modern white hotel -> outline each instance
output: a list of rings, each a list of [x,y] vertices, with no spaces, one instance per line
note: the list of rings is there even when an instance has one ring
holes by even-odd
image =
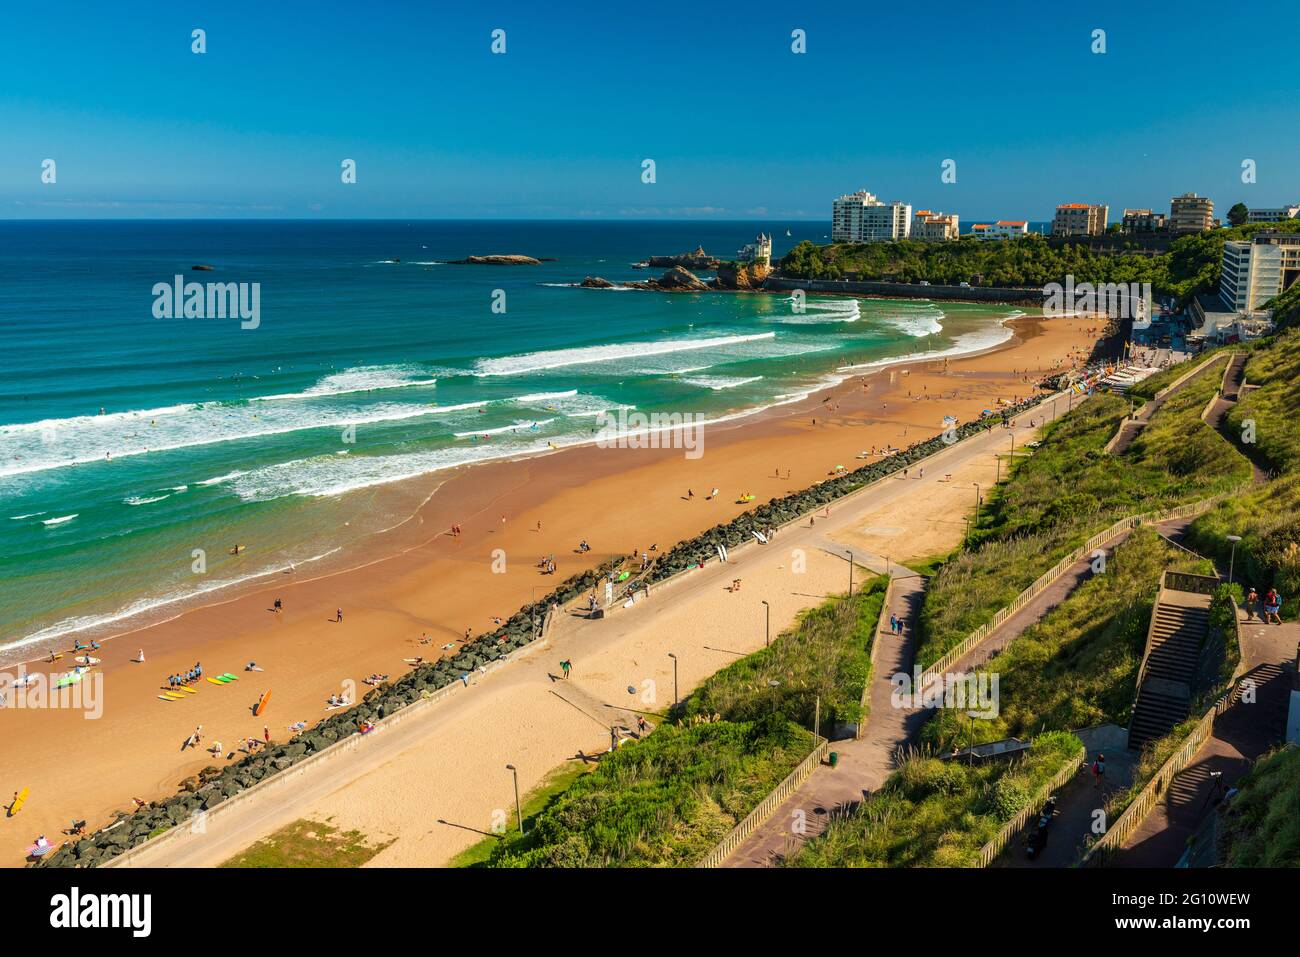
[[[1275,232],[1260,232],[1249,241],[1229,241],[1225,243],[1220,276],[1220,298],[1227,308],[1235,312],[1250,313],[1260,310],[1269,300],[1290,288],[1300,277],[1300,234],[1288,234]]]
[[[907,238],[911,229],[912,211],[910,204],[897,202],[885,203],[880,201],[872,194],[863,189],[853,194],[843,196],[833,201],[832,232],[832,242],[877,242],[899,240]]]

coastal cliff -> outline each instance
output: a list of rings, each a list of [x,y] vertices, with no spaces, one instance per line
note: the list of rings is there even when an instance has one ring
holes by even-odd
[[[677,267],[688,269],[714,269],[719,266],[720,260],[708,254],[701,245],[694,252],[665,256],[650,256],[646,262],[649,267],[671,269]]]

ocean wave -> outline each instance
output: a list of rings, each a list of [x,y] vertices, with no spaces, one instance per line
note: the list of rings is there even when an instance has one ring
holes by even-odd
[[[544,393],[538,393],[521,396],[511,400],[518,403],[550,401],[575,397],[577,394],[577,389],[558,392]]]
[[[909,336],[920,338],[942,332],[944,328],[941,321],[945,314],[938,310],[937,315],[933,313],[925,313],[914,317],[900,316],[885,317],[883,321]]]
[[[162,495],[153,497],[133,496],[129,497],[123,500],[125,505],[138,506],[153,503],[167,499],[171,495]]]
[[[569,366],[605,363],[617,360],[713,348],[722,348],[760,340],[775,339],[774,331],[754,334],[692,339],[679,339],[585,347],[527,353],[497,358],[477,360],[473,374],[479,377],[516,375]]]
[[[437,378],[429,376],[425,370],[417,366],[389,365],[385,366],[361,366],[325,376],[314,385],[302,391],[261,396],[248,400],[255,402],[268,402],[315,398],[414,387],[430,387],[436,385]]]
[[[740,387],[765,378],[760,375],[749,377],[735,377],[721,376],[685,378],[680,380],[689,384],[715,391],[720,391]]]
[[[14,516],[10,516],[10,520],[17,521],[40,516],[46,514],[45,510],[40,512],[28,513]]]
[[[485,436],[509,433],[517,433],[521,430],[532,430],[551,423],[556,420],[552,418],[543,420],[527,421],[518,421],[510,425],[493,428],[453,433],[456,438],[463,438],[477,436]]]
[[[44,520],[42,523],[45,526],[58,526],[73,520],[80,516],[78,512],[73,514]]]

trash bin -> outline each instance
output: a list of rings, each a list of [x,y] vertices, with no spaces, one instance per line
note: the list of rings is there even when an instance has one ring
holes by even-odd
[[[838,758],[838,753],[834,751],[830,751],[828,755],[828,761],[829,765],[833,768],[837,766]]]

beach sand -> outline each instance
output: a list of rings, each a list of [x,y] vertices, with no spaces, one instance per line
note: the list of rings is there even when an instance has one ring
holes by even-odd
[[[1044,321],[1029,317],[1013,322],[1014,340],[979,356],[902,364],[842,383],[803,402],[708,429],[702,457],[687,459],[680,450],[581,447],[519,461],[487,463],[440,475],[438,491],[410,521],[357,555],[358,567],[311,580],[301,571],[265,588],[120,635],[102,647],[103,714],[95,721],[74,710],[1,710],[0,789],[31,791],[22,813],[0,821],[0,861],[20,864],[21,848],[42,832],[53,840],[74,816],[100,826],[134,797],[150,801],[173,794],[179,781],[223,760],[180,746],[198,724],[228,750],[269,725],[273,739],[284,740],[291,722],[319,720],[329,694],[355,687],[371,672],[401,674],[405,657],[437,655],[442,644],[492,628],[491,616],[505,616],[585,567],[658,544],[661,551],[746,509],[735,500],[748,491],[760,502],[807,487],[870,447],[903,446],[939,433],[946,414],[968,422],[1001,399],[1029,395],[1038,376],[1087,357],[1101,323],[1084,318]],[[198,661],[209,675],[230,670],[242,679],[228,686],[197,684],[198,694],[173,703],[157,700],[160,678]],[[600,730],[576,710],[527,760],[537,777],[572,753],[573,731],[585,721],[599,744]],[[897,558],[932,554],[957,543],[964,506],[953,491],[952,502],[935,500],[935,508],[954,508],[949,535],[907,536]],[[883,514],[859,532],[864,547],[883,550],[882,539],[898,540],[898,522]],[[484,726],[505,735],[535,699],[526,696],[509,716],[484,716]],[[496,800],[497,784],[466,797],[467,816]],[[265,718],[251,715],[252,704],[267,688],[275,691]],[[555,577],[540,574],[536,560],[553,552],[559,565]],[[376,863],[409,860],[395,844]],[[64,670],[68,657],[57,666],[31,664],[29,670]],[[573,549],[584,538],[593,550],[579,557]],[[465,531],[459,539],[445,532],[454,521]],[[264,672],[244,673],[247,661],[257,660]],[[608,684],[617,689],[623,672],[613,669]],[[715,485],[722,491],[714,502],[702,498]],[[276,596],[284,600],[284,613],[270,611]],[[129,662],[144,647],[148,664]],[[449,739],[448,754],[466,745]],[[345,621],[331,621],[341,605]]]

